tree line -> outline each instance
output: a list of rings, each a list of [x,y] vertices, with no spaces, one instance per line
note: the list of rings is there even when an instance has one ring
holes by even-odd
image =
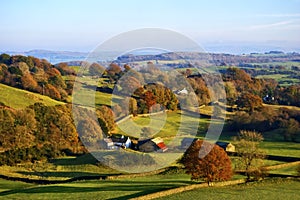
[[[29,56],[27,57],[19,55],[11,56],[7,54],[0,54],[0,83],[38,93],[45,95],[57,100],[63,101],[67,101],[68,97],[72,92],[73,84],[64,80],[62,75],[66,75],[73,76],[76,74],[74,70],[67,66],[66,64],[62,63],[56,66],[50,64],[48,61]]]
[[[70,104],[53,106],[46,106],[40,103],[37,103],[22,110],[16,110],[9,108],[4,105],[0,106],[0,145],[2,153],[0,153],[0,164],[15,164],[22,161],[31,161],[51,158],[68,153],[73,154],[83,153],[87,151],[82,143],[89,142],[92,146],[100,141],[106,133],[107,134],[115,128],[115,125],[113,113],[111,109],[105,106],[99,107],[96,111],[97,121],[93,121],[89,116],[91,111],[87,109],[82,108],[79,114],[85,114],[86,117],[77,122],[78,127],[78,131],[77,131],[72,114],[72,108]]]

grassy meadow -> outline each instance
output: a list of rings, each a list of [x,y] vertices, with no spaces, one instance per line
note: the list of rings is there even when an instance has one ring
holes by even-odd
[[[168,196],[161,198],[157,198],[160,200],[173,200],[190,199],[194,199],[198,198],[210,200],[221,199],[235,199],[254,200],[261,199],[265,200],[274,199],[299,199],[300,197],[299,187],[300,187],[300,180],[286,180],[276,179],[274,180],[268,180],[261,182],[257,182],[239,185],[222,187],[223,188],[206,188],[189,191],[184,192]]]
[[[65,103],[54,100],[47,96],[45,96],[35,93],[19,89],[2,84],[0,84],[0,102],[4,103],[7,106],[17,109],[22,109],[35,103],[42,103],[48,106],[52,106],[60,104],[64,104]]]

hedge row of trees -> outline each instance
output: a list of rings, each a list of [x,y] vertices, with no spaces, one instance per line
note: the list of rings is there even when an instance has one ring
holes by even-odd
[[[251,101],[255,104],[259,104],[260,99],[261,99],[267,95],[275,99],[268,103],[284,105],[289,105],[300,106],[300,84],[293,85],[287,86],[279,86],[277,82],[273,79],[259,79],[253,78],[242,69],[234,68],[229,68],[223,72],[223,79],[225,82],[225,88],[227,96],[227,101],[232,105],[236,103],[236,98],[242,98],[247,95],[251,94],[252,96]],[[257,97],[253,97],[254,94]],[[252,111],[254,109],[249,109]],[[248,107],[251,108],[251,106]]]
[[[37,103],[22,110],[14,110],[2,105],[0,108],[0,146],[2,151],[3,151],[1,159],[7,158],[8,163],[17,162],[21,161],[24,158],[24,161],[46,157],[50,158],[56,155],[59,155],[64,152],[77,153],[82,153],[86,151],[81,142],[89,141],[94,144],[103,138],[103,134],[107,134],[115,128],[115,125],[113,113],[109,107],[102,106],[96,110],[97,121],[93,121],[88,110],[83,108],[80,114],[86,114],[86,117],[80,119],[77,123],[78,127],[78,132],[77,130],[72,115],[72,110],[71,105],[46,106],[40,103]],[[46,148],[56,153],[52,154],[41,154],[33,151],[41,151]],[[22,154],[24,157],[21,158],[17,156],[13,157],[9,157],[13,154]]]
[[[277,110],[272,109],[267,107],[262,107],[259,111],[255,111],[251,113],[243,111],[236,112],[235,116],[231,120],[226,127],[232,131],[238,131],[242,129],[252,130],[256,130],[262,132],[271,131],[277,129],[280,134],[283,140],[287,141],[298,142],[300,141],[300,111],[285,108],[281,108]]]

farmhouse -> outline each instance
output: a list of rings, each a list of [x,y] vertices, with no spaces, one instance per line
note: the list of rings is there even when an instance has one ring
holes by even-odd
[[[177,90],[176,93],[176,94],[181,95],[187,95],[188,93],[187,89],[185,88],[181,90]]]
[[[231,143],[218,141],[217,143],[216,141],[216,145],[220,146],[222,148],[227,152],[235,152],[235,146],[232,144]]]
[[[138,143],[138,150],[142,152],[163,152],[167,151],[168,148],[167,147],[164,143],[163,139],[159,137],[152,139],[139,140]]]
[[[121,147],[122,148],[130,148],[132,144],[132,142],[129,137],[121,135],[123,136],[120,137],[112,136],[108,138],[105,138],[104,140],[105,148],[108,149],[117,149]]]

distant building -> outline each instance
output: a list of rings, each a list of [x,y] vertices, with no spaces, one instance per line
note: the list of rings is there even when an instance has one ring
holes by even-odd
[[[185,88],[181,90],[177,90],[176,93],[176,94],[181,95],[187,95],[188,94],[188,90]]]
[[[222,148],[227,152],[235,152],[235,146],[233,144],[226,142],[222,142],[218,141],[217,143],[216,141],[216,145],[220,146]]]
[[[114,145],[111,139],[109,138],[104,138],[103,140],[104,148],[107,149],[114,149]]]
[[[271,96],[267,95],[264,97],[263,96],[263,101],[266,102],[271,102],[275,100],[275,98]]]

